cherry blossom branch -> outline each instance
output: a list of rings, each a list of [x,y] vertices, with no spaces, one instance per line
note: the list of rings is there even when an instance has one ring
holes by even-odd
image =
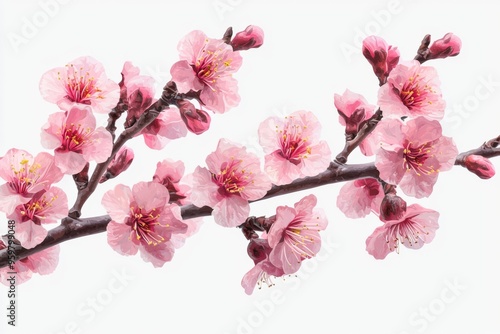
[[[290,184],[278,186],[274,185],[267,193],[264,197],[253,202],[264,200],[269,198],[330,184],[335,183],[370,177],[374,178],[378,178],[378,172],[374,163],[358,164],[340,164],[336,162],[331,162],[328,169],[314,177],[308,177],[296,180]],[[31,249],[25,249],[20,244],[14,245],[15,260],[18,260],[68,240],[104,232],[111,219],[108,215],[81,219],[77,219],[69,217],[63,219],[61,225],[49,231],[47,236],[43,242]],[[472,155],[477,155],[489,158],[493,157],[500,156],[500,136],[486,142],[478,148],[461,153],[456,158],[455,165],[459,165],[464,166],[464,161],[467,156]],[[185,205],[181,210],[183,219],[189,219],[197,217],[208,216],[212,213],[212,208],[205,206],[200,208],[193,205]],[[255,218],[250,217],[250,222],[248,219],[239,227],[247,230],[245,236],[252,238],[252,231],[261,231],[260,227],[264,226],[273,217],[265,218],[261,217]],[[7,249],[0,250],[0,268],[7,266],[9,257]]]
[[[175,89],[175,84],[170,82],[164,88],[162,97],[150,106],[131,127],[125,129],[120,135],[114,144],[110,157],[105,161],[97,165],[89,181],[85,187],[78,190],[76,201],[73,206],[69,211],[69,217],[74,218],[79,218],[81,215],[81,210],[84,204],[95,190],[102,176],[106,171],[109,164],[115,155],[124,144],[143,130],[148,125],[155,120],[159,113],[169,105],[171,100],[174,99],[176,94],[173,94],[172,85],[174,85],[173,89]],[[111,112],[108,121],[107,129],[113,135],[116,128],[115,123],[119,116],[119,113],[115,112]]]
[[[342,164],[346,163],[349,155],[375,128],[380,120],[381,120],[383,116],[382,110],[378,109],[371,118],[366,121],[366,122],[358,132],[354,138],[350,140],[347,139],[345,143],[344,149],[336,156],[335,160],[338,164]]]

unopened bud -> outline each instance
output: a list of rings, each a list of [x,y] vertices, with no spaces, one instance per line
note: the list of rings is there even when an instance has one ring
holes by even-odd
[[[459,54],[461,49],[462,42],[461,42],[460,38],[452,33],[447,33],[444,37],[435,41],[429,48],[429,59],[443,58],[455,56]]]
[[[129,168],[134,158],[133,150],[127,147],[123,146],[116,154],[115,156],[109,164],[106,172],[100,179],[99,183],[102,183],[117,176]]]
[[[396,47],[389,46],[384,39],[376,36],[369,36],[363,40],[362,53],[372,66],[374,73],[378,78],[381,85],[385,83],[389,74],[396,65],[398,64],[400,55]]]
[[[380,216],[379,216],[382,221],[396,220],[402,218],[406,212],[407,203],[400,197],[392,193],[387,193],[381,203],[380,212]]]
[[[260,27],[256,26],[250,25],[243,31],[237,33],[231,42],[231,47],[232,45],[234,51],[245,50],[252,48],[256,48],[260,47],[263,43],[264,37],[264,32]]]
[[[181,117],[186,126],[188,130],[198,135],[208,130],[210,126],[211,119],[208,113],[200,109],[196,109],[193,104],[186,100],[181,100],[177,101]]]
[[[475,174],[482,179],[489,179],[495,175],[495,170],[494,166],[489,159],[482,156],[476,155],[470,155],[465,158],[465,167],[470,171]]]
[[[267,239],[258,238],[256,239],[251,239],[249,243],[247,248],[247,252],[250,257],[254,262],[256,264],[266,259],[271,251],[272,250],[268,243]]]

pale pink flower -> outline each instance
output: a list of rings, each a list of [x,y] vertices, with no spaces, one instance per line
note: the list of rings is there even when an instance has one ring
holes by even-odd
[[[420,249],[424,244],[429,243],[433,240],[436,231],[439,227],[438,223],[439,213],[436,211],[424,208],[417,204],[413,204],[408,206],[405,214],[402,218],[385,222],[384,225],[377,227],[371,235],[366,239],[366,251],[377,259],[383,259],[391,252],[395,251],[399,254],[399,248],[400,244],[412,249]]]
[[[59,244],[31,255],[23,259],[15,261],[11,269],[9,266],[0,268],[0,282],[6,286],[10,286],[9,278],[14,275],[8,273],[10,272],[16,272],[15,284],[22,284],[32,277],[33,273],[37,273],[43,275],[51,274],[57,267],[59,260],[59,255],[60,249]],[[0,239],[0,250],[5,249],[7,246]]]
[[[68,111],[76,104],[92,105],[92,110],[98,113],[108,113],[116,106],[119,100],[120,90],[118,84],[107,78],[104,68],[101,63],[91,57],[86,56],[75,59],[64,67],[57,67],[45,73],[42,77],[40,83],[40,91],[43,98],[49,102],[55,103],[63,110]]]
[[[122,146],[110,162],[105,173],[100,179],[99,183],[102,183],[110,179],[114,178],[123,172],[127,170],[133,161],[134,157],[134,153],[132,149],[126,146]]]
[[[269,258],[271,263],[278,268],[282,268],[285,274],[291,274],[297,272],[300,267],[302,261],[313,257],[318,253],[321,247],[321,240],[319,232],[327,227],[328,222],[322,210],[314,208],[317,202],[315,195],[308,195],[295,204],[293,208],[286,206],[279,206],[276,211],[276,220],[269,230],[268,237],[269,244],[272,248]]]
[[[120,101],[127,106],[127,116],[125,126],[128,127],[134,124],[135,122],[153,102],[155,93],[154,80],[151,76],[139,75],[140,71],[137,67],[133,66],[131,62],[127,61],[124,65],[121,73],[122,79],[119,84],[120,88]]]
[[[265,195],[272,185],[267,176],[261,171],[259,158],[254,154],[246,152],[245,148],[232,143],[222,138],[218,144],[216,151],[211,153],[206,159],[207,168],[197,167],[193,175],[193,185],[190,199],[195,206],[201,207],[207,205],[214,209],[212,214],[216,223],[226,227],[234,227],[242,224],[249,215],[250,209],[248,201],[260,199]]]
[[[274,285],[271,276],[280,277],[284,275],[283,269],[272,264],[269,260],[269,256],[272,250],[268,243],[267,237],[264,232],[263,238],[254,239],[250,240],[247,251],[250,256],[254,261],[255,265],[252,269],[245,274],[241,282],[242,287],[244,288],[246,294],[251,295],[256,285],[258,285],[259,289],[265,284],[266,284],[270,287]]]
[[[231,47],[232,45],[234,51],[245,50],[252,48],[259,48],[263,44],[264,36],[264,32],[259,26],[249,25],[245,30],[237,33],[234,37],[231,42]]]
[[[113,249],[123,255],[135,255],[139,250],[144,261],[152,263],[154,267],[160,267],[172,259],[175,250],[170,240],[173,233],[186,233],[187,225],[183,223],[180,208],[175,204],[169,204],[169,194],[167,189],[160,184],[153,182],[141,182],[134,185],[132,189],[124,185],[118,185],[103,196],[102,203],[112,220],[107,227],[107,234],[108,242]]]
[[[168,159],[162,161],[157,163],[157,167],[155,173],[153,177],[153,181],[163,185],[167,189],[169,193],[169,199],[170,203],[175,203],[179,205],[183,205],[187,203],[186,199],[191,189],[188,185],[184,184],[180,184],[182,178],[184,174],[185,168],[183,161],[175,161]]]
[[[233,51],[232,47],[222,40],[208,38],[202,31],[192,31],[179,42],[178,47],[181,60],[174,64],[170,71],[173,81],[175,82],[180,93],[186,93],[191,90],[196,92],[200,91],[200,99],[207,108],[217,113],[223,113],[238,105],[240,98],[238,94],[237,82],[232,76],[240,67],[242,63],[242,59],[239,52]]]
[[[378,104],[384,113],[384,117],[398,117],[407,116],[412,118],[422,116],[431,119],[440,120],[444,117],[445,104],[440,89],[440,81],[436,71],[433,67],[423,66],[417,61],[413,61],[399,64],[395,67],[389,76],[386,84],[380,87],[378,95]]]
[[[478,176],[479,178],[484,179],[489,179],[495,175],[495,168],[489,159],[482,156],[476,155],[468,155],[465,159],[464,164],[467,169]]]
[[[448,137],[442,136],[441,126],[438,121],[431,121],[421,117],[404,122],[396,119],[382,120],[379,124],[381,136],[381,147],[377,152],[375,164],[380,173],[380,178],[390,184],[399,185],[406,195],[420,198],[429,196],[432,192],[433,187],[437,180],[439,172],[446,171],[453,167],[458,151],[452,139]]]
[[[211,118],[208,113],[203,110],[195,108],[193,104],[187,100],[179,100],[177,103],[179,107],[181,117],[189,131],[197,135],[199,135],[203,133],[209,129],[211,121]]]
[[[340,189],[337,199],[337,207],[349,218],[360,218],[364,217],[373,211],[377,213],[379,212],[381,202],[384,197],[384,192],[380,183],[376,179],[370,178],[365,178],[347,182]]]
[[[42,190],[35,194],[29,202],[17,206],[13,213],[7,216],[8,219],[12,219],[16,221],[15,230],[16,237],[20,242],[23,247],[29,249],[34,247],[43,241],[47,235],[47,231],[41,224],[55,223],[60,219],[66,217],[68,213],[68,202],[67,197],[63,190],[57,187],[51,187],[48,191]]]
[[[444,37],[433,42],[429,48],[429,59],[443,58],[455,56],[460,53],[462,43],[460,38],[452,33],[447,33]]]
[[[397,47],[389,46],[385,40],[377,36],[369,36],[363,40],[362,53],[372,66],[373,70],[381,85],[385,83],[388,76],[394,67],[398,64],[400,55]]]
[[[279,185],[291,183],[293,180],[307,176],[314,176],[325,170],[329,166],[331,158],[331,152],[326,142],[319,140],[320,136],[321,124],[312,112],[304,111],[297,111],[288,116],[283,119],[278,117],[271,117],[262,122],[259,127],[259,141],[263,148],[266,154],[265,159],[265,170],[274,184]]]
[[[4,179],[6,183],[0,186],[0,210],[8,214],[12,213],[18,205],[27,203],[37,193],[42,190],[48,190],[52,184],[62,179],[63,174],[55,164],[54,157],[47,153],[43,152],[38,154],[35,158],[26,151],[13,148],[8,151],[4,156],[0,158],[0,177]]]
[[[103,127],[96,128],[96,120],[89,106],[76,105],[68,111],[51,114],[47,123],[43,126],[41,136],[43,146],[48,149],[54,149],[55,162],[64,174],[75,174],[79,172],[83,169],[87,162],[92,161],[99,163],[106,161],[109,157],[111,153],[113,144],[111,134]]]
[[[140,132],[143,136],[146,145],[151,148],[157,150],[163,149],[167,143],[171,140],[187,136],[187,129],[179,113],[179,111],[176,106],[171,106],[160,112],[157,118]]]

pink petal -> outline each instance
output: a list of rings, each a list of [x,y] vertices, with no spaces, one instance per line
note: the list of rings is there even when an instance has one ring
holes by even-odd
[[[106,192],[103,197],[101,203],[104,207],[107,212],[110,216],[112,220],[118,223],[124,223],[130,213],[130,205],[133,201],[133,197],[131,189],[129,187],[122,184],[118,184],[115,188]]]
[[[222,226],[227,227],[235,227],[245,222],[249,215],[250,211],[250,207],[247,201],[237,196],[231,196],[223,199],[214,206],[212,214],[216,223]]]
[[[46,229],[43,227],[34,223],[30,220],[25,222],[19,223],[16,226],[15,234],[17,239],[21,242],[21,245],[25,248],[30,249],[41,243],[44,240],[48,233]]]
[[[132,240],[135,234],[131,234],[131,227],[122,223],[118,223],[112,220],[107,226],[107,236],[108,244],[117,252],[122,255],[135,255],[140,247],[136,244],[136,240]]]

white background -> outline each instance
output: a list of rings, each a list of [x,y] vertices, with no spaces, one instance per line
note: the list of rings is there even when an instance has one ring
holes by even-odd
[[[376,104],[378,85],[370,67],[358,51],[362,33],[378,34],[400,49],[402,59],[412,59],[424,34],[439,38],[449,31],[459,35],[464,43],[460,56],[428,64],[438,69],[449,116],[443,121],[444,133],[453,137],[460,151],[471,149],[500,134],[498,36],[500,7],[491,1],[366,1],[334,2],[320,1],[209,0],[187,1],[63,1],[47,16],[41,4],[49,1],[1,1],[0,157],[11,147],[26,149],[34,155],[43,150],[39,141],[40,127],[57,108],[41,99],[37,85],[43,72],[84,55],[91,55],[103,63],[109,77],[118,82],[124,61],[130,60],[158,81],[158,89],[170,79],[169,68],[178,58],[176,47],[179,40],[191,30],[200,29],[212,37],[220,37],[229,25],[239,32],[249,24],[261,25],[266,34],[264,47],[243,53],[244,63],[237,75],[242,103],[225,115],[214,115],[211,131],[199,137],[192,135],[171,143],[162,151],[148,150],[140,138],[131,143],[137,156],[128,173],[102,186],[84,208],[84,217],[106,214],[99,203],[104,191],[120,182],[129,185],[152,178],[156,162],[165,158],[182,159],[191,173],[215,147],[220,136],[239,142],[258,154],[262,153],[256,143],[256,129],[264,118],[303,109],[313,111],[323,123],[323,134],[336,154],[343,148],[343,135],[333,104],[333,95],[349,88]],[[253,266],[246,254],[246,242],[239,230],[222,228],[207,217],[200,231],[177,252],[172,262],[157,270],[137,257],[121,257],[107,245],[105,233],[61,244],[60,264],[53,275],[35,277],[18,288],[17,328],[6,325],[7,290],[0,287],[0,332],[35,334],[76,333],[143,333],[150,332],[223,334],[228,333],[430,333],[500,333],[499,215],[498,204],[500,177],[485,181],[460,168],[441,174],[432,197],[422,200],[406,199],[441,212],[440,227],[433,242],[416,251],[403,248],[400,254],[391,254],[383,261],[374,260],[365,250],[365,239],[380,223],[376,217],[359,220],[346,219],[335,206],[339,184],[252,204],[253,215],[272,215],[277,205],[292,205],[308,193],[315,193],[329,217],[329,228],[322,234],[325,245],[320,258],[305,265],[298,276],[276,281],[274,288],[256,289],[252,296],[247,296],[240,285],[241,277]],[[72,205],[76,192],[68,176],[59,185],[67,191]],[[114,282],[116,273],[125,273],[130,278],[122,284]],[[369,161],[355,154],[351,162]],[[15,47],[11,38],[26,38]],[[98,312],[88,305],[92,299],[96,300]],[[36,31],[25,27],[36,22]],[[110,292],[110,284],[121,291]],[[499,158],[493,161],[500,171]]]

